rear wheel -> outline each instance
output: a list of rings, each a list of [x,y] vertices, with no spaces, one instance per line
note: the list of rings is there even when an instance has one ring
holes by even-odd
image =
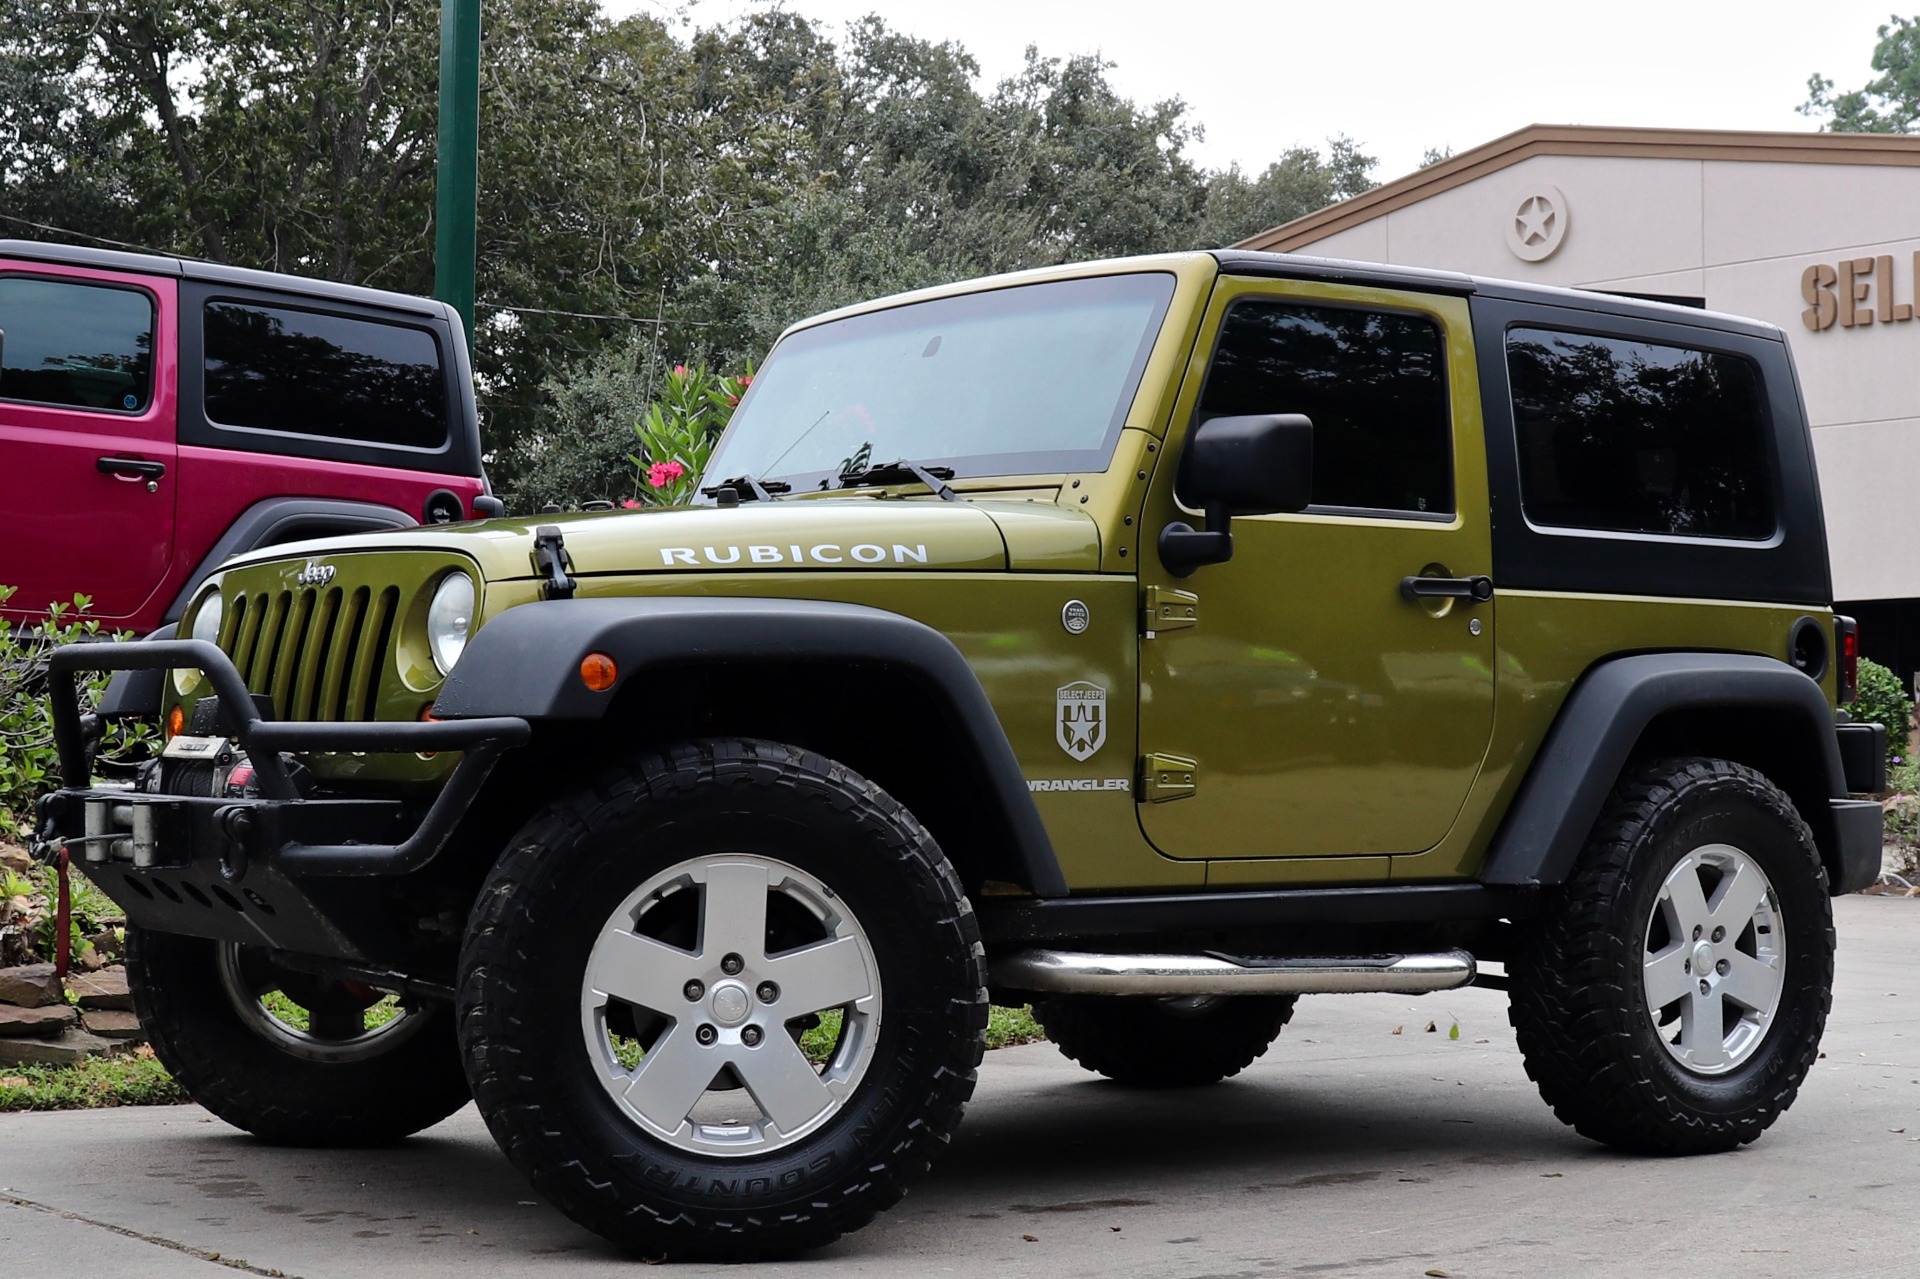
[[[1627,1149],[1674,1154],[1727,1150],[1755,1139],[1790,1105],[1816,1057],[1829,1005],[1835,941],[1825,875],[1809,830],[1788,797],[1758,772],[1727,761],[1685,757],[1651,762],[1630,775],[1615,790],[1569,881],[1508,966],[1514,992],[1510,1014],[1529,1073],[1557,1115],[1589,1138]]]
[[[388,1144],[441,1121],[465,1104],[470,1097],[460,1063],[450,1009],[366,986],[282,969],[260,948],[129,928],[126,971],[134,1005],[157,1057],[193,1099],[227,1122],[269,1141],[301,1146],[346,1147]]]
[[[1295,996],[1206,996],[1167,998],[1097,996],[1055,996],[1035,1001],[1034,1012],[1049,1038],[1064,1055],[1088,1069],[1127,1085],[1146,1087],[1179,1087],[1211,1084],[1238,1073],[1265,1052],[1294,1013]]]
[[[823,757],[772,742],[730,739],[697,742],[620,767],[536,817],[513,841],[483,890],[463,950],[459,1004],[464,1048],[481,1111],[502,1148],[556,1206],[586,1227],[645,1255],[739,1260],[821,1246],[894,1204],[947,1141],[973,1088],[987,1017],[983,956],[971,908],[940,850],[914,818],[873,784]]]

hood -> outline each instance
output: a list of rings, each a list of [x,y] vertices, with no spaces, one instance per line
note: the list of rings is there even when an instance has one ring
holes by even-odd
[[[1091,517],[1042,502],[905,500],[864,497],[756,502],[730,508],[694,507],[522,517],[448,526],[429,526],[279,545],[235,558],[234,564],[345,552],[419,549],[457,552],[477,561],[486,580],[530,579],[536,531],[546,527],[559,528],[576,576],[812,570],[845,571],[1099,571],[1099,533]]]

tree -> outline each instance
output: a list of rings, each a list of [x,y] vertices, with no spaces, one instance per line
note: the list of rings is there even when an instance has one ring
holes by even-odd
[[[1369,187],[1372,162],[1348,139],[1285,151],[1258,176],[1201,170],[1186,153],[1199,130],[1178,98],[1141,106],[1119,94],[1098,57],[1052,58],[1030,49],[1020,73],[983,89],[976,61],[958,44],[915,39],[867,17],[836,39],[799,14],[776,8],[682,36],[649,15],[609,22],[592,0],[487,0],[483,31],[476,364],[490,465],[516,507],[591,480],[591,497],[618,487],[612,443],[589,441],[584,422],[650,401],[659,368],[701,359],[731,369],[759,356],[789,322],[857,299],[965,277],[1085,258],[1226,244]],[[431,291],[438,0],[91,0],[0,0],[0,214],[72,233],[237,264],[419,293]],[[580,454],[580,468],[545,457],[555,448]],[[630,420],[606,425],[624,443]]]
[[[1816,72],[1808,80],[1808,100],[1797,109],[1808,118],[1824,118],[1823,132],[1911,133],[1920,119],[1920,18],[1890,17],[1889,23],[1879,26],[1871,66],[1879,74],[1862,88],[1835,94],[1833,81]]]

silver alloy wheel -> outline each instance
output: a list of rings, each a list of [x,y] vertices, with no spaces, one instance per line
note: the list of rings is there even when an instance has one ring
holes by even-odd
[[[403,1002],[393,1018],[371,1029],[364,1024],[364,1010],[357,1014],[309,1009],[307,1028],[294,1026],[265,1005],[264,997],[281,988],[281,974],[255,949],[226,941],[217,944],[217,967],[224,989],[247,1026],[276,1047],[294,1057],[323,1063],[350,1063],[382,1055],[417,1032],[433,1013],[430,1009]]]
[[[644,1131],[682,1150],[709,1155],[757,1157],[790,1145],[829,1121],[856,1091],[873,1057],[881,1020],[881,975],[867,934],[830,887],[806,872],[775,859],[743,853],[691,858],[647,879],[610,914],[592,948],[581,989],[581,1025],[596,1072],[609,1095]],[[830,1010],[840,1010],[838,1037],[818,1068],[802,1051],[797,1027]],[[647,1030],[637,1062],[621,1043],[642,1022]],[[657,937],[662,919],[678,919],[685,933]],[[795,920],[807,936],[787,946]],[[770,905],[779,915],[770,952]]]
[[[1722,1075],[1741,1066],[1762,1045],[1784,992],[1787,958],[1778,897],[1765,873],[1746,852],[1726,844],[1708,844],[1684,854],[1662,885],[1646,932],[1643,982],[1656,1033],[1670,1054],[1683,1068],[1700,1075]]]

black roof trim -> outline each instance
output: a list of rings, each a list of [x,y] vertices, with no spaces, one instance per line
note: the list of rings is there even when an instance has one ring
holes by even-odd
[[[203,281],[217,285],[276,291],[306,297],[387,309],[451,320],[454,314],[448,304],[430,298],[280,273],[247,269],[193,259],[26,240],[0,239],[0,257],[79,267],[90,267]]]
[[[1682,323],[1689,326],[1783,342],[1784,338],[1776,325],[1699,308],[1581,289],[1550,286],[1471,276],[1452,272],[1303,255],[1246,250],[1211,250],[1223,273],[1417,290],[1425,292],[1468,295],[1590,312],[1603,315]]]
[[[1398,288],[1463,295],[1475,293],[1479,284],[1473,277],[1452,272],[1314,256],[1231,249],[1211,250],[1223,273]]]

